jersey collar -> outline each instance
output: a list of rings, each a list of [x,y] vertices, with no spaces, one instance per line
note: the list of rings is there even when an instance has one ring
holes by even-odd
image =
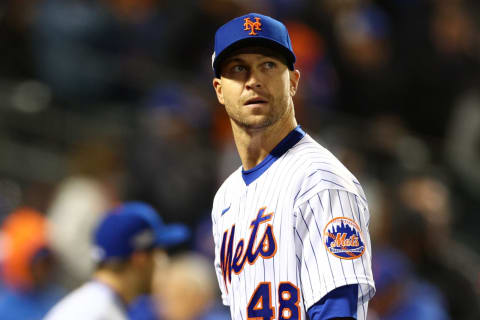
[[[242,177],[244,181],[247,186],[253,182],[259,177],[278,159],[284,154],[299,141],[304,137],[306,133],[301,129],[300,125],[299,125],[289,133],[285,138],[281,140],[273,150],[269,153],[265,159],[253,168],[248,170],[242,170]]]

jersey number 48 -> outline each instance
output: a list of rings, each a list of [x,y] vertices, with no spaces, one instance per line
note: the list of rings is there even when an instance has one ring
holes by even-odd
[[[270,320],[275,318],[275,310],[272,305],[271,292],[271,282],[260,282],[249,301],[247,308],[247,315],[248,319],[257,319]],[[278,287],[278,320],[300,320],[299,294],[299,289],[290,282],[281,282]]]

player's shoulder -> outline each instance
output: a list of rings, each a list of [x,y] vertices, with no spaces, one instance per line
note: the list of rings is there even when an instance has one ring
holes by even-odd
[[[76,319],[78,313],[81,305],[85,305],[88,301],[85,299],[90,296],[85,292],[86,283],[80,287],[74,290],[67,295],[62,299],[49,311],[44,319],[47,320],[56,320],[61,319],[66,317],[69,318]]]
[[[105,312],[111,313],[112,298],[112,294],[105,289],[103,285],[93,281],[89,281],[73,291],[57,303],[47,315],[44,320],[75,319],[95,318],[103,316]],[[90,308],[84,308],[87,304]]]
[[[346,191],[360,196],[364,198],[363,190],[358,180],[333,153],[316,141],[310,135],[306,134],[303,139],[298,142],[291,150],[290,157],[293,157],[293,163],[301,164],[295,171],[299,180],[299,194],[307,198],[324,190],[334,189]]]
[[[298,170],[307,176],[318,173],[321,175],[330,174],[343,178],[356,180],[352,173],[341,163],[335,155],[311,137],[310,135],[306,134],[291,150],[288,155],[289,157],[294,158],[290,161],[296,165]]]
[[[309,159],[317,159],[321,158],[327,161],[332,160],[332,155],[334,159],[335,157],[329,151],[318,142],[310,135],[306,133],[291,149],[288,154],[293,157]]]

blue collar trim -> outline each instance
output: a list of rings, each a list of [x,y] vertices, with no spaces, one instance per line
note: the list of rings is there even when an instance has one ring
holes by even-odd
[[[284,154],[299,141],[304,137],[306,133],[301,129],[299,124],[295,129],[290,132],[267,156],[263,161],[253,168],[249,170],[242,170],[242,177],[244,181],[247,186],[253,182],[259,177],[279,158]]]

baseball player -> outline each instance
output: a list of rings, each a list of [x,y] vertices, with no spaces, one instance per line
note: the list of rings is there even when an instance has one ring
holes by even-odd
[[[73,291],[59,302],[47,315],[45,320],[99,320],[103,319],[114,320],[127,320],[127,306],[139,295],[150,292],[154,268],[154,257],[165,254],[161,248],[184,241],[188,235],[188,229],[182,225],[165,225],[156,211],[149,205],[139,202],[129,202],[118,207],[105,215],[95,232],[94,240],[95,250],[94,254],[97,264],[92,280]]]
[[[297,91],[300,75],[299,71],[294,69],[295,57],[286,27],[280,22],[268,16],[252,13],[231,20],[216,31],[212,61],[214,73],[213,86],[219,101],[225,108],[230,120],[234,138],[242,166],[229,176],[218,190],[213,203],[212,215],[215,246],[215,266],[224,304],[229,305],[232,319],[357,319],[366,319],[368,303],[375,291],[371,268],[371,245],[368,231],[369,213],[366,197],[359,182],[336,158],[301,129],[295,120],[293,97]]]

